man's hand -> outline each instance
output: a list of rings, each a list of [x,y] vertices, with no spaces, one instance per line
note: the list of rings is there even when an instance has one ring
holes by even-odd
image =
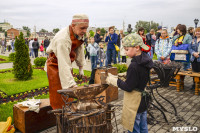
[[[103,36],[100,36],[100,38],[103,38]]]
[[[109,36],[109,32],[108,31],[107,36]]]
[[[108,73],[108,75],[106,79],[106,83],[109,85],[112,85],[117,87],[117,84],[118,76],[113,75],[110,73]]]
[[[199,58],[199,53],[198,52],[194,52],[193,55],[197,58]]]
[[[81,77],[85,75],[84,74],[83,67],[81,65],[79,68],[79,78],[83,78]]]

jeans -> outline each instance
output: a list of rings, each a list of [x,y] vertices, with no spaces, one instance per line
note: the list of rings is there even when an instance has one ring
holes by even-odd
[[[126,56],[122,56],[122,62],[125,63],[126,63]]]
[[[11,45],[12,49],[12,52],[14,52],[14,45]]]
[[[34,53],[33,48],[30,48],[29,51],[30,53],[30,57],[31,55],[33,59],[34,57]]]
[[[122,62],[121,61],[120,56],[120,51],[116,52],[118,53],[118,63]]]
[[[183,62],[183,67],[184,71],[187,71],[190,67],[190,62]]]
[[[38,56],[38,49],[34,49],[35,58],[39,57]]]
[[[153,58],[153,48],[151,46],[151,49],[148,53],[148,54],[152,60]]]
[[[148,133],[147,118],[147,111],[141,113],[137,113],[135,120],[134,127],[132,132],[128,131],[128,133]]]
[[[96,61],[97,56],[90,56],[91,64],[91,66],[92,70],[96,68],[97,66],[97,61],[96,63],[97,59]]]
[[[104,61],[105,60],[101,61],[100,62],[100,67],[103,67]]]
[[[108,65],[112,65],[111,64],[113,58],[114,64],[116,64],[116,50],[114,49],[107,49],[107,55]]]

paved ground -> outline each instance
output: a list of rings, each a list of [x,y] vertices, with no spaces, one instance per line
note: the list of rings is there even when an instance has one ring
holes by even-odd
[[[149,133],[171,133],[174,126],[175,127],[190,127],[192,128],[197,127],[198,129],[197,133],[198,132],[200,133],[200,96],[198,96],[194,95],[194,90],[190,90],[190,89],[192,85],[192,78],[186,76],[185,81],[185,89],[180,92],[177,92],[175,87],[159,88],[158,89],[158,90],[161,95],[165,97],[172,102],[175,106],[177,110],[179,118],[183,120],[176,122],[178,119],[178,117],[175,117],[173,114],[166,112],[165,113],[169,122],[169,124],[166,123],[162,115],[159,111],[152,107],[151,106],[150,111],[155,117],[158,122],[148,119],[148,125]],[[118,107],[116,110],[116,118],[118,126],[118,131],[119,133],[126,132],[123,128],[120,121],[122,111],[122,107]],[[166,109],[173,112],[172,106],[165,101],[156,94],[155,93],[156,98]],[[123,91],[119,89],[119,96],[118,100],[113,101],[112,104],[117,105],[122,105],[123,101]],[[39,133],[56,133],[56,127],[52,127],[50,128],[45,130]],[[0,69],[10,68],[12,67],[12,63],[7,63],[3,64],[0,64]],[[86,66],[84,66],[85,71],[86,70],[91,70],[90,63],[91,62],[87,62]],[[113,123],[113,133],[117,132],[116,131],[116,127],[114,125],[114,120]],[[74,63],[73,65],[75,67],[76,67]],[[31,59],[32,61],[33,63],[33,59]]]

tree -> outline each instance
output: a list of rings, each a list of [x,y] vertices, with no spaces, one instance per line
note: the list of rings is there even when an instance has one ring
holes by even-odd
[[[100,35],[103,36],[105,35],[106,31],[104,28],[101,28],[100,31],[101,31]]]
[[[31,29],[27,26],[22,26],[23,30],[25,30],[27,33],[27,37],[31,36],[30,35],[30,31]]]
[[[60,29],[59,28],[55,28],[54,30],[53,28],[53,33],[56,34]]]
[[[25,43],[24,36],[23,38],[23,34],[21,31],[19,37],[16,37],[15,40],[15,45],[14,43],[16,53],[14,62],[13,63],[13,67],[14,71],[13,71],[15,78],[17,78],[19,80],[27,80],[31,78],[33,72],[32,67],[30,60],[28,51],[28,47]]]
[[[157,31],[157,27],[160,25],[158,23],[151,21],[152,22],[145,21],[141,21],[141,20],[137,22],[136,23],[135,28],[135,32],[137,32],[140,27],[142,27],[147,31],[145,32],[150,32],[151,29],[155,29],[153,30]]]
[[[38,32],[45,33],[49,32],[48,31],[44,29],[42,29]]]
[[[90,33],[90,37],[94,37],[94,33],[91,29],[89,32]]]

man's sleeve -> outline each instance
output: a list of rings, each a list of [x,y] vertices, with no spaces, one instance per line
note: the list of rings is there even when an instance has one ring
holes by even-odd
[[[65,44],[63,43],[59,43],[61,44],[57,44],[57,51],[58,67],[60,80],[62,88],[63,89],[67,89],[72,86],[76,84],[72,75],[71,70],[72,69],[71,62],[69,55],[71,50],[70,45]]]
[[[76,59],[75,59],[77,66],[84,66],[86,64],[85,60],[84,49],[84,45],[83,44],[77,48],[75,52],[76,52]]]

